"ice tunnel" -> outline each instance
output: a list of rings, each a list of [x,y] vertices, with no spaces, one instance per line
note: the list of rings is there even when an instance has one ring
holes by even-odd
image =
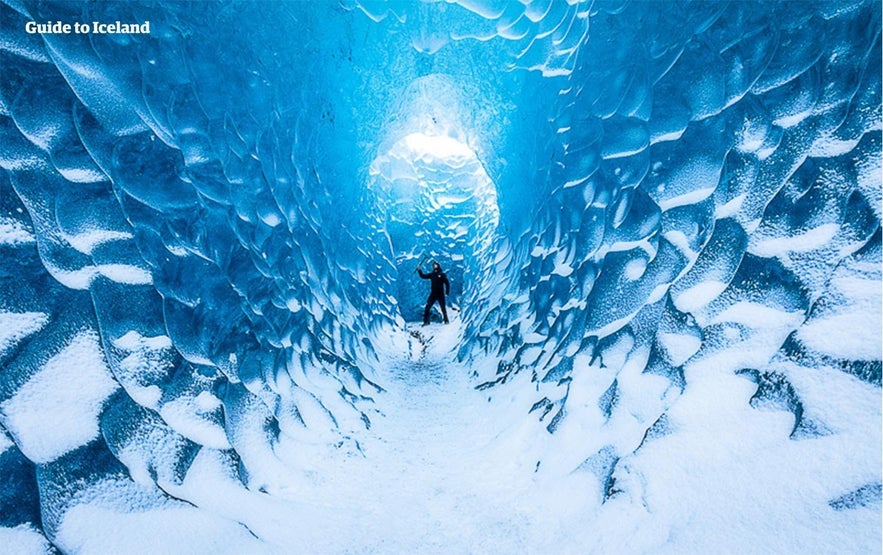
[[[414,279],[416,265],[431,259],[449,270],[445,272],[452,284],[448,303],[454,312],[462,313],[461,298],[470,307],[479,297],[473,285],[481,276],[481,269],[477,263],[483,260],[482,253],[491,247],[499,218],[494,187],[473,151],[464,144],[448,136],[411,133],[394,145],[387,155],[377,159],[372,172],[377,176],[374,183],[383,193],[386,218],[385,227],[392,246],[397,267],[397,299],[400,313],[405,320],[416,321],[421,320],[426,298],[425,285]],[[464,286],[470,288],[467,296]]]
[[[881,263],[881,4],[876,0],[761,1],[496,0],[123,2],[0,0],[0,545],[16,553],[880,553],[883,474]],[[420,325],[430,284],[414,272],[438,260],[449,278],[451,323]]]

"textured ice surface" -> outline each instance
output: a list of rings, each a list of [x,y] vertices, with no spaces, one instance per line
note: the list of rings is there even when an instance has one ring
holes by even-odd
[[[0,541],[21,552],[113,552],[151,550],[253,552],[880,552],[881,535],[881,17],[879,1],[683,2],[461,0],[454,2],[111,3],[3,0],[0,11]],[[412,272],[422,255],[437,258],[452,278],[453,325],[415,329],[426,287]],[[28,21],[151,21],[151,35],[28,35],[23,28]]]

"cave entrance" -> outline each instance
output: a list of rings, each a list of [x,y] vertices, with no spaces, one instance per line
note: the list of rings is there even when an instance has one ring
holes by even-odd
[[[425,257],[424,272],[430,271],[432,260],[440,262],[451,283],[448,305],[452,307],[451,316],[456,317],[477,295],[477,283],[487,259],[499,219],[496,190],[475,152],[464,143],[445,135],[411,133],[392,145],[387,153],[377,158],[371,167],[386,218],[385,224],[394,252],[397,276],[396,296],[401,314],[405,321],[421,321],[429,285],[415,274],[415,266]],[[440,313],[436,309],[432,321],[440,321]]]

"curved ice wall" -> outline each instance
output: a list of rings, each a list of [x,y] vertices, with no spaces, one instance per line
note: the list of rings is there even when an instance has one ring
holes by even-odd
[[[523,418],[536,420],[553,439],[531,453],[548,473],[587,470],[596,476],[598,503],[636,495],[645,446],[677,429],[676,408],[688,384],[723,375],[757,383],[750,405],[791,411],[793,440],[840,434],[823,391],[843,374],[880,391],[880,5],[875,2],[622,2],[292,3],[50,4],[10,0],[0,7],[3,260],[0,394],[1,466],[14,479],[1,491],[3,527],[28,524],[63,550],[74,549],[61,530],[78,505],[97,499],[108,507],[214,508],[204,526],[231,533],[222,500],[202,497],[185,480],[210,466],[253,491],[272,492],[292,469],[279,459],[302,444],[331,443],[355,450],[384,396],[375,374],[379,338],[401,325],[401,272],[410,270],[418,250],[396,251],[388,184],[395,171],[373,168],[411,134],[449,137],[472,151],[490,180],[493,218],[478,220],[459,270],[469,277],[458,357],[473,368],[477,387],[491,393],[520,388]],[[28,20],[151,21],[152,35],[27,35]],[[421,210],[414,222],[441,230],[443,211]],[[854,491],[879,491],[879,475]]]

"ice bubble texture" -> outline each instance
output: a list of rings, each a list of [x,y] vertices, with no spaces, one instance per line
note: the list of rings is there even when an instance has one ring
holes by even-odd
[[[831,514],[850,535],[811,536],[804,541],[859,550],[879,548],[881,330],[881,15],[878,1],[680,3],[461,0],[456,2],[110,3],[4,0],[0,10],[0,515],[2,535],[24,550],[73,552],[110,550],[77,534],[88,522],[113,518],[121,542],[156,541],[142,530],[166,530],[160,546],[187,546],[189,551],[284,549],[271,522],[248,516],[258,497],[297,498],[291,452],[321,444],[353,454],[388,400],[379,373],[388,336],[419,315],[419,294],[404,283],[419,252],[461,251],[444,265],[454,268],[462,325],[456,356],[479,392],[515,400],[510,416],[542,436],[518,454],[542,476],[588,476],[582,496],[596,501],[594,550],[648,551],[664,545],[662,530],[678,530],[687,549],[711,548],[699,530],[680,527],[677,488],[712,488],[729,467],[695,446],[710,443],[732,458],[755,457],[735,482],[777,465],[794,490],[816,483],[795,515]],[[431,112],[435,123],[470,146],[476,157],[434,180],[432,163],[399,157],[395,145]],[[151,35],[29,35],[26,21],[151,21]],[[644,538],[618,542],[612,514],[646,527]],[[403,200],[389,191],[409,180],[431,184],[428,196]],[[432,104],[427,95],[459,89],[456,102]],[[704,507],[712,516],[726,505],[723,493]],[[668,471],[679,464],[704,468],[698,475]],[[417,227],[432,236],[407,243]],[[463,188],[443,190],[453,175]],[[776,487],[760,477],[755,488]]]

